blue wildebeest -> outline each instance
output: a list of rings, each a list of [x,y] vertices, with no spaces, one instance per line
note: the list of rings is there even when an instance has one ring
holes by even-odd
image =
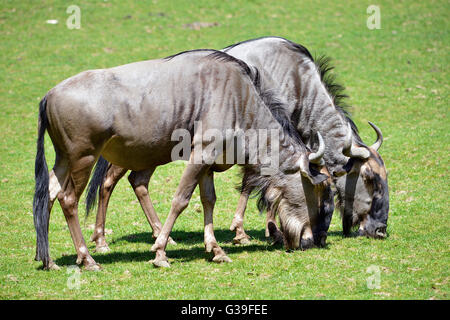
[[[165,250],[171,230],[178,216],[187,206],[195,188],[198,184],[204,213],[205,248],[214,254],[213,262],[231,261],[217,243],[213,230],[213,210],[216,199],[212,172],[226,170],[237,163],[246,167],[252,187],[259,187],[262,198],[280,213],[280,219],[285,220],[285,238],[298,247],[299,241],[312,242],[310,215],[317,215],[319,204],[314,189],[327,180],[327,176],[318,171],[324,148],[323,143],[316,154],[307,150],[285,113],[286,109],[275,95],[263,91],[258,71],[239,60],[219,51],[209,50],[197,50],[179,54],[163,59],[144,61],[107,69],[85,71],[60,83],[46,94],[39,106],[39,123],[35,169],[36,187],[33,205],[33,214],[37,237],[36,259],[42,261],[45,269],[57,268],[49,254],[48,232],[50,213],[54,200],[58,198],[68,225],[77,254],[77,262],[90,271],[100,268],[88,252],[78,220],[78,201],[88,181],[91,170],[100,155],[113,164],[138,173],[173,161],[173,150],[179,144],[171,138],[176,130],[187,132],[189,137],[187,154],[182,155],[188,162],[174,196],[168,217],[151,251],[156,251],[155,266],[169,266]],[[263,129],[278,133],[275,138],[271,135],[264,141],[257,139],[257,146],[240,142],[237,133]],[[44,152],[44,136],[46,129],[51,139],[56,153],[54,166],[49,175]],[[253,148],[270,150],[270,157],[266,152],[258,153],[257,161],[248,160]],[[269,163],[272,170],[271,175],[261,175]],[[219,135],[206,136],[209,128]],[[273,172],[272,162],[274,158],[279,165]],[[209,149],[211,145],[228,147],[220,149]],[[243,163],[237,162],[240,156],[245,159]],[[299,233],[290,232],[290,227]],[[272,150],[278,151],[273,157]]]
[[[316,146],[318,142],[315,138],[317,132],[323,133],[326,146],[324,160],[327,168],[333,175],[333,181],[337,190],[338,203],[343,221],[343,230],[345,235],[349,234],[352,227],[359,225],[359,234],[377,238],[385,238],[386,232],[389,203],[386,168],[378,152],[382,142],[382,132],[370,122],[377,134],[377,141],[370,147],[366,146],[359,137],[357,128],[345,109],[343,87],[335,82],[327,58],[323,57],[315,61],[307,49],[300,45],[279,37],[266,37],[246,41],[227,47],[223,51],[259,69],[265,86],[278,88],[282,96],[288,101],[286,111],[305,143],[311,148]],[[127,170],[110,164],[100,157],[90,185],[86,203],[87,213],[93,207],[97,191],[99,187],[99,203],[95,229],[92,240],[96,242],[97,251],[108,251],[104,233],[106,210],[110,196],[116,184]],[[158,234],[161,225],[149,198],[147,188],[152,171],[129,174],[129,180],[137,196],[155,235]],[[322,193],[320,220],[315,226],[315,242],[320,245],[324,245],[334,206],[334,195],[329,185]],[[243,243],[248,241],[243,225],[244,214],[251,188],[242,188],[237,210],[230,229],[236,231],[235,243]],[[276,228],[273,212],[268,209],[266,235],[270,233],[278,240],[282,237]],[[244,173],[243,185],[246,186]]]
[[[343,221],[343,233],[348,236],[352,227],[359,224],[359,234],[377,238],[385,238],[389,207],[389,201],[386,168],[378,152],[383,140],[381,132],[375,125],[369,122],[377,134],[377,141],[370,147],[364,144],[358,134],[357,128],[346,110],[344,88],[336,82],[332,73],[328,58],[322,57],[315,61],[307,49],[300,45],[279,37],[265,37],[246,41],[227,47],[223,51],[261,70],[263,83],[278,87],[282,96],[287,99],[288,113],[307,147],[314,147],[317,143],[315,136],[317,132],[322,133],[326,148],[323,159],[328,170],[331,174],[337,190],[338,202]],[[244,211],[238,209],[231,227],[235,228],[239,237],[246,237],[242,224]],[[246,203],[248,194],[242,193],[240,203]]]

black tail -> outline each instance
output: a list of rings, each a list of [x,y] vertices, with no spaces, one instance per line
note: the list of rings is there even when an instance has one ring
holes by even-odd
[[[37,237],[37,241],[36,260],[42,260],[45,268],[49,263],[49,247],[48,238],[49,216],[48,206],[49,202],[49,175],[45,157],[44,144],[44,139],[45,133],[48,123],[46,111],[47,101],[45,96],[39,104],[39,114],[37,148],[37,152],[35,162],[35,192],[33,202],[33,213],[34,221]]]
[[[90,212],[96,204],[97,200],[97,195],[102,185],[104,177],[106,173],[109,164],[107,160],[100,156],[97,163],[92,177],[90,182],[89,182],[87,195],[86,196],[86,218]]]

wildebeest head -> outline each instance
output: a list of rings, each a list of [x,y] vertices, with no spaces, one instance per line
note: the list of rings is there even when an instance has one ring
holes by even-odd
[[[303,169],[305,160],[302,156],[299,161],[299,169],[294,171],[285,171],[281,170],[279,174],[270,179],[270,183],[262,195],[259,205],[263,200],[265,206],[274,213],[278,214],[285,245],[287,249],[307,249],[317,244],[323,244],[326,238],[323,234],[324,225],[328,226],[330,224],[325,221],[328,217],[321,217],[323,214],[322,210],[329,197],[331,181],[329,174],[324,165],[322,158],[325,148],[323,140],[319,132],[318,136],[319,142],[319,147],[317,151],[308,153],[308,170]]]
[[[386,232],[389,208],[389,196],[386,167],[378,152],[383,140],[381,132],[375,125],[369,122],[377,134],[377,141],[370,147],[360,145],[356,149],[354,144],[346,151],[350,159],[344,168],[347,174],[334,179],[338,193],[338,203],[343,221],[343,229],[344,235],[348,235],[353,227],[359,225],[359,235],[382,239],[386,237]]]
[[[285,245],[287,249],[300,249],[304,250],[310,248],[316,243],[315,234],[316,226],[319,222],[320,209],[322,200],[324,198],[323,193],[328,192],[331,181],[332,180],[328,179],[314,186],[309,179],[300,173],[288,174],[278,178],[268,187],[265,196],[268,205],[268,209],[278,214]]]
[[[284,243],[288,249],[295,249],[299,248],[306,249],[314,245],[313,228],[325,197],[321,193],[332,183],[328,171],[324,170],[322,158],[325,148],[322,137],[318,133],[319,143],[318,151],[299,154],[285,159],[276,172],[269,176],[260,175],[258,167],[246,166],[243,183],[241,191],[246,190],[257,190],[259,194],[258,207],[260,211],[271,210],[275,214],[279,214],[280,222],[284,237]]]

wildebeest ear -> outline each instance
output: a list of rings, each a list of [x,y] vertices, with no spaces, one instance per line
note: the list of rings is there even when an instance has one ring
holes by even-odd
[[[297,162],[301,175],[309,179],[312,184],[316,185],[326,180],[327,180],[328,176],[324,174],[321,173],[312,167],[311,164],[307,158],[303,157],[301,157]]]
[[[310,180],[313,185],[316,185],[321,183],[327,180],[328,178],[328,176],[324,174],[320,173],[318,174],[310,177]]]
[[[354,158],[349,158],[348,162],[343,166],[333,171],[333,176],[336,177],[340,177],[351,172],[353,168],[355,163],[357,160]]]
[[[365,181],[369,180],[373,180],[374,178],[374,174],[370,167],[366,166],[363,166],[361,169],[361,174],[363,178]]]
[[[356,160],[354,158],[350,158],[347,163],[343,166],[343,170],[347,171],[345,172],[348,173],[352,170],[352,169],[354,165]]]
[[[313,165],[310,163],[309,169],[309,173],[307,173],[307,176],[313,185],[315,185],[319,184],[328,179],[328,176],[325,174],[321,173],[317,170],[315,165]]]

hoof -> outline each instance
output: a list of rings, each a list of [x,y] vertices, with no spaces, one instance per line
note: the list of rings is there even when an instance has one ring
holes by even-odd
[[[214,248],[219,248],[220,250],[220,248],[217,243],[218,242],[208,242],[210,243],[205,243],[205,251],[208,253],[213,252]]]
[[[280,230],[279,231],[274,222],[269,222],[267,226],[267,230],[269,231],[269,235],[273,240],[272,245],[283,245],[285,244],[284,237]]]
[[[161,268],[170,268],[170,265],[168,261],[166,260],[159,259],[155,259],[151,261],[154,267]]]
[[[251,243],[251,241],[250,241],[248,236],[244,236],[246,237],[238,238],[234,238],[233,240],[233,244],[238,245],[246,245]]]
[[[326,245],[327,233],[325,232],[321,232],[320,234],[314,237],[314,242],[316,246],[321,247],[325,247]]]
[[[167,244],[176,245],[178,244],[170,237],[169,237],[168,242],[169,243]]]
[[[53,263],[49,266],[48,270],[58,271],[61,270],[59,266],[55,263]]]
[[[111,251],[111,249],[107,246],[109,245],[106,245],[104,246],[95,247],[97,248],[94,250],[94,252],[99,253],[106,253]]]
[[[213,262],[218,263],[231,263],[232,261],[228,256],[224,255],[219,255],[215,256],[212,260]]]
[[[44,270],[46,270],[59,271],[60,269],[60,268],[57,264],[52,261],[51,260],[48,266],[44,266]]]
[[[153,244],[150,250],[152,252],[156,252],[158,250],[158,246],[155,244],[157,243]]]
[[[300,245],[301,250],[306,250],[314,247],[314,240],[312,239],[301,239],[301,247]]]
[[[89,264],[85,266],[85,270],[90,271],[100,271],[102,269],[100,265],[95,263],[91,263],[93,264]]]

